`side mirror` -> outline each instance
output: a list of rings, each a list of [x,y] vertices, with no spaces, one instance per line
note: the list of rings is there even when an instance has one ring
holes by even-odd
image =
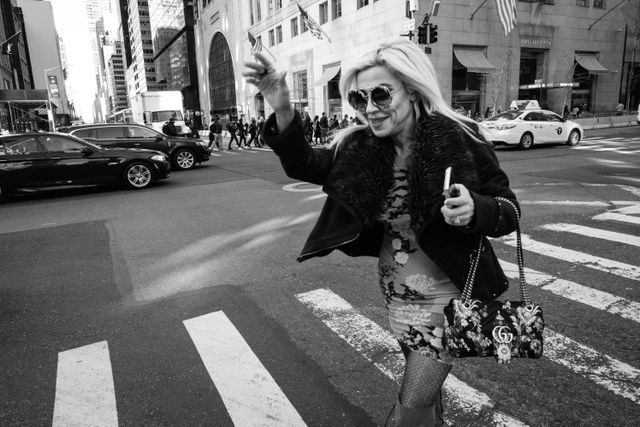
[[[164,138],[161,136],[156,136],[156,142],[161,142]]]
[[[91,147],[85,146],[81,149],[81,151],[84,156],[89,156],[94,153],[94,151]]]

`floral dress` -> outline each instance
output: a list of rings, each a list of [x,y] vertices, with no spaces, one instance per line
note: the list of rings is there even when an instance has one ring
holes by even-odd
[[[443,309],[451,299],[460,297],[460,291],[445,274],[427,255],[419,246],[414,232],[411,228],[406,198],[409,189],[405,169],[394,172],[394,183],[387,194],[384,212],[378,218],[384,225],[385,231],[379,257],[379,269],[380,285],[384,295],[391,329],[397,339],[412,351],[417,351],[431,358],[451,364],[452,358],[443,347],[442,341],[444,320]]]

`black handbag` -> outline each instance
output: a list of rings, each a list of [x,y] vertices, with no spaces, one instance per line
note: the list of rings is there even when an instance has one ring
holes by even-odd
[[[461,297],[453,299],[444,309],[445,321],[443,343],[452,356],[460,358],[469,357],[495,356],[498,362],[504,364],[509,363],[513,357],[526,358],[540,358],[543,352],[543,335],[544,323],[541,307],[530,300],[525,279],[520,229],[518,224],[516,231],[517,235],[517,252],[520,286],[520,301],[482,301],[471,298],[472,290],[484,240],[481,235],[476,256],[472,258],[470,268]]]

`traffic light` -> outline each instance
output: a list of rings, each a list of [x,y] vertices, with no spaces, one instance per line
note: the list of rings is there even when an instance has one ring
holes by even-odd
[[[422,25],[418,27],[418,43],[421,44],[427,44],[427,29],[426,25]]]
[[[428,40],[429,44],[436,43],[438,39],[438,33],[437,29],[438,29],[437,25],[429,24],[429,35]]]

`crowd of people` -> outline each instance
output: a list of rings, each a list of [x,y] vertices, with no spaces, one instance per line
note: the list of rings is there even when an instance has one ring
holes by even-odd
[[[227,146],[227,150],[233,150],[232,144],[235,143],[237,149],[246,149],[250,148],[252,144],[256,147],[261,148],[265,144],[262,140],[262,131],[264,127],[264,117],[255,118],[251,118],[249,122],[244,122],[242,118],[229,120],[224,126],[220,121],[220,117],[216,114],[213,118],[209,128],[209,142],[208,147],[211,152],[215,147],[218,151],[224,150],[223,135],[223,130],[226,130],[229,136],[229,140]]]

